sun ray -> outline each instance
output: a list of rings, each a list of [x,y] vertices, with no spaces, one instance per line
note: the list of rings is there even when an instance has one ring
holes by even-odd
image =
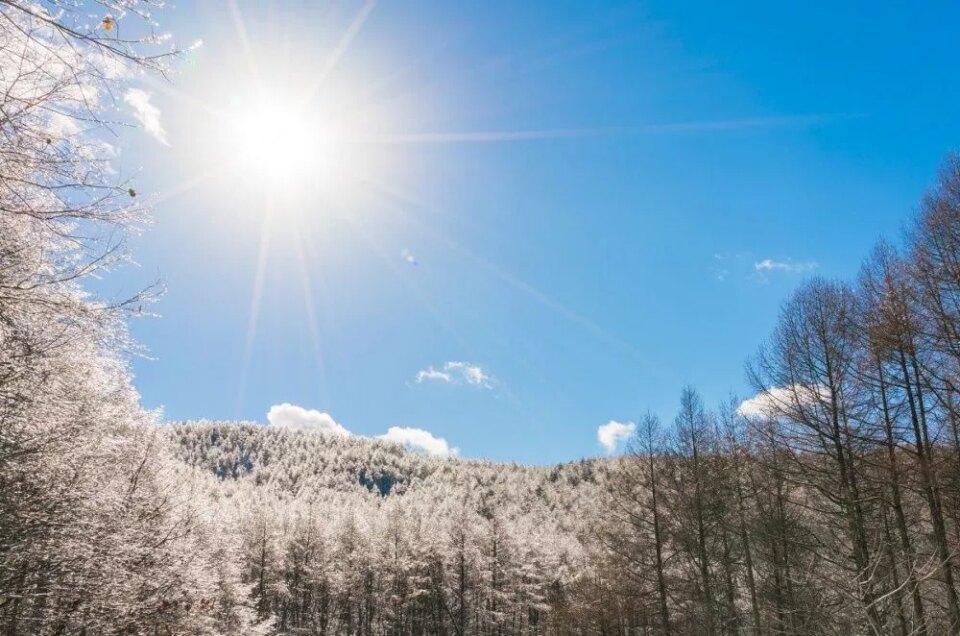
[[[359,144],[435,144],[458,143],[479,143],[549,139],[575,138],[607,135],[616,133],[618,129],[589,128],[576,129],[497,131],[489,131],[406,133],[353,137],[348,141]]]
[[[403,133],[351,137],[348,143],[389,145],[396,144],[434,144],[481,143],[613,136],[618,135],[634,136],[648,134],[736,131],[760,128],[827,123],[858,116],[854,114],[834,113],[806,114],[714,120],[699,120],[614,127],[596,127],[517,130]]]
[[[338,42],[336,46],[327,59],[325,63],[317,72],[315,80],[307,90],[303,99],[304,103],[309,103],[316,96],[327,77],[336,67],[340,60],[349,48],[353,40],[363,27],[376,5],[376,0],[366,0],[358,13]]]
[[[231,17],[237,37],[239,41],[250,73],[256,84],[260,84],[260,76],[257,62],[242,13],[237,0],[228,0],[228,5]]]
[[[318,322],[312,290],[312,282],[306,254],[304,248],[304,233],[297,232],[294,241],[294,246],[297,258],[304,303],[311,342],[319,376],[318,380],[320,393],[320,404],[328,404],[329,396],[326,368],[319,330],[317,326]]]
[[[235,418],[239,419],[245,396],[246,386],[255,338],[270,247],[274,209],[274,202],[271,197],[267,202],[262,222],[256,269],[253,286],[248,323],[245,339],[238,391]]]
[[[199,109],[209,115],[216,117],[223,117],[227,115],[224,110],[213,105],[208,102],[193,96],[179,89],[170,82],[159,80],[151,76],[147,75],[141,81],[150,88],[166,96],[171,97],[188,105]]]
[[[406,275],[376,237],[357,216],[342,214],[339,210],[334,209],[338,216],[350,225],[407,290],[412,294],[437,324],[459,344],[466,355],[474,359],[480,359],[479,352],[453,325],[410,276]],[[570,310],[557,301],[511,274],[483,261],[488,271],[492,268],[497,278],[529,294],[537,301],[582,327],[590,329],[593,335],[620,349],[625,349],[631,356],[652,369],[663,372],[663,368],[652,363],[634,347],[604,330],[594,323]],[[404,201],[422,209],[429,209],[427,206],[400,192],[385,185],[373,183],[368,177],[354,173],[348,176],[357,181],[372,186],[390,199]],[[534,415],[520,397],[513,392],[507,384],[502,383],[497,386],[498,393],[529,419]],[[472,260],[481,259],[456,243],[434,228],[428,228],[428,232],[451,249]],[[521,355],[513,348],[514,357],[527,366],[536,366],[535,358]]]
[[[409,276],[404,276],[397,264],[396,259],[390,257],[389,253],[379,243],[372,232],[362,225],[358,217],[354,215],[342,214],[335,209],[338,217],[348,223],[367,244],[376,255],[388,268],[402,285],[416,297],[418,301],[434,319],[440,327],[452,337],[463,349],[465,353],[473,357],[477,357],[477,351],[453,326],[419,287],[411,281]]]
[[[182,182],[170,190],[158,195],[151,200],[151,205],[155,206],[168,201],[191,191],[197,187],[222,175],[231,168],[231,162],[225,162],[214,168],[194,177]]]
[[[477,349],[464,337],[460,333],[416,283],[399,268],[394,259],[390,258],[389,252],[378,243],[373,234],[351,218],[346,219],[368,244],[374,252],[406,289],[412,293],[420,304],[431,316],[436,323],[461,347],[464,354],[472,360],[479,360],[483,358]],[[535,420],[534,414],[519,397],[511,390],[510,386],[498,378],[496,386],[497,391],[511,403],[530,421]],[[522,362],[529,365],[529,361],[523,356],[519,356]]]
[[[398,207],[394,208],[408,221],[416,225],[421,229],[452,250],[515,289],[519,290],[537,302],[584,329],[600,340],[622,351],[651,370],[664,371],[663,366],[655,363],[633,345],[565,305],[559,301],[513,274],[497,266],[463,246],[439,230],[429,225]],[[412,198],[395,189],[368,178],[363,178],[364,182],[385,196],[425,210],[432,210],[429,206]]]

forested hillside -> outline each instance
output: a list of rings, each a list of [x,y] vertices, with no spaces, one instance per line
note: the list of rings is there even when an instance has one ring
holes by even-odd
[[[164,432],[174,442],[176,455],[217,479],[206,487],[222,514],[233,521],[221,531],[236,537],[246,580],[260,615],[272,618],[280,633],[382,633],[413,634],[438,632],[535,634],[549,630],[551,609],[587,566],[584,542],[590,530],[586,520],[597,518],[607,461],[591,460],[547,468],[423,457],[382,441],[274,429],[256,425],[197,423],[170,426]]]
[[[589,513],[587,507],[595,505],[604,477],[616,460],[599,458],[548,467],[533,467],[520,464],[503,464],[478,460],[436,458],[408,451],[402,445],[377,439],[315,434],[249,423],[221,423],[201,421],[168,425],[163,431],[174,442],[174,454],[189,465],[209,471],[221,480],[253,480],[255,484],[295,496],[314,497],[329,492],[353,494],[403,495],[446,486],[468,486],[482,499],[489,498],[491,505],[502,505],[519,498],[533,502],[559,515]],[[444,499],[442,490],[437,496]]]

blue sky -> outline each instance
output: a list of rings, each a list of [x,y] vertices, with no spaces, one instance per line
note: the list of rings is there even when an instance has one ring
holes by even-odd
[[[147,407],[163,407],[166,419],[241,419],[265,422],[270,406],[287,403],[321,411],[356,435],[381,435],[391,427],[421,428],[459,448],[462,456],[545,463],[602,453],[596,427],[610,421],[633,422],[648,409],[671,421],[684,384],[697,385],[709,404],[747,392],[743,364],[773,327],[780,304],[804,276],[852,277],[869,246],[880,236],[895,237],[960,133],[960,89],[955,81],[960,9],[953,3],[787,6],[783,3],[520,3],[412,2],[379,3],[239,2],[232,12],[230,3],[183,3],[159,17],[180,43],[203,40],[166,83],[144,79],[141,86],[159,112],[167,144],[142,129],[125,133],[119,164],[139,171],[138,188],[157,197],[153,226],[131,244],[138,263],[99,284],[117,297],[160,276],[169,291],[153,309],[163,317],[134,321],[133,332],[153,357],[134,361],[135,381]],[[254,93],[284,99],[295,95],[307,121],[354,136],[326,153],[323,166],[300,165],[281,178],[257,178],[290,160],[270,155],[227,169],[237,144],[214,133],[226,112],[243,112]],[[289,135],[291,122],[246,120],[254,135]]]

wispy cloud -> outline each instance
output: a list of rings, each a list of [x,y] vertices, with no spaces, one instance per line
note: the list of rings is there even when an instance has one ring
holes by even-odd
[[[426,381],[433,380],[449,383],[453,383],[454,379],[450,373],[438,370],[432,367],[417,372],[416,379],[416,383],[422,383]]]
[[[168,145],[166,134],[161,122],[161,112],[151,101],[151,94],[141,89],[130,88],[124,96],[124,100],[133,110],[133,114],[148,134],[164,145]]]
[[[438,457],[447,457],[456,456],[460,453],[458,448],[450,446],[446,440],[435,436],[427,430],[417,428],[393,426],[385,433],[377,438],[400,444],[411,450]]]
[[[636,429],[636,425],[631,422],[623,423],[612,420],[606,424],[600,425],[597,429],[597,439],[599,443],[608,453],[612,453],[619,446],[630,438],[634,433]]]
[[[469,385],[489,389],[493,387],[494,378],[479,365],[467,362],[457,361],[448,361],[439,369],[432,366],[417,372],[416,383],[421,384],[427,381],[437,381],[449,384],[460,385]]]
[[[755,271],[763,273],[766,272],[780,271],[792,273],[800,273],[812,271],[818,267],[818,263],[812,261],[800,262],[795,262],[789,259],[781,261],[767,258],[753,264]]]
[[[710,270],[715,280],[721,283],[742,278],[756,282],[764,283],[768,282],[769,277],[777,273],[788,274],[802,274],[812,272],[818,268],[819,264],[813,260],[800,261],[789,258],[776,259],[772,258],[763,258],[758,260],[756,255],[749,252],[718,252],[713,255]]]
[[[729,276],[730,272],[725,262],[729,258],[725,255],[717,252],[714,256],[714,265],[713,270],[714,276],[718,281],[722,282],[726,281],[727,277]]]

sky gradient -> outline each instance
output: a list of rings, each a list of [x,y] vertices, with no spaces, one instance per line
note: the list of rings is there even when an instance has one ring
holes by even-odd
[[[778,3],[581,3],[341,2],[240,2],[182,4],[158,17],[179,43],[203,40],[166,82],[144,78],[142,86],[163,129],[127,131],[118,163],[140,171],[137,188],[156,197],[153,225],[130,245],[138,263],[98,283],[107,296],[120,296],[160,277],[168,292],[131,330],[152,356],[134,361],[135,382],[147,407],[164,409],[164,419],[239,419],[266,422],[269,408],[286,403],[322,412],[356,435],[382,435],[392,427],[423,428],[467,456],[545,464],[608,452],[597,438],[600,425],[636,421],[648,408],[670,422],[685,384],[698,386],[708,404],[749,393],[743,363],[773,328],[780,305],[805,275],[851,278],[874,240],[897,237],[947,151],[959,145],[960,88],[955,81],[960,7],[944,2],[913,7],[866,4],[780,7]],[[258,180],[255,169],[216,171],[231,155],[231,143],[212,133],[224,109],[243,109],[252,91],[312,97],[305,107],[315,121],[351,129],[350,151],[326,158],[338,171]],[[277,130],[277,122],[250,123],[258,135]],[[260,157],[267,170],[279,157]]]

